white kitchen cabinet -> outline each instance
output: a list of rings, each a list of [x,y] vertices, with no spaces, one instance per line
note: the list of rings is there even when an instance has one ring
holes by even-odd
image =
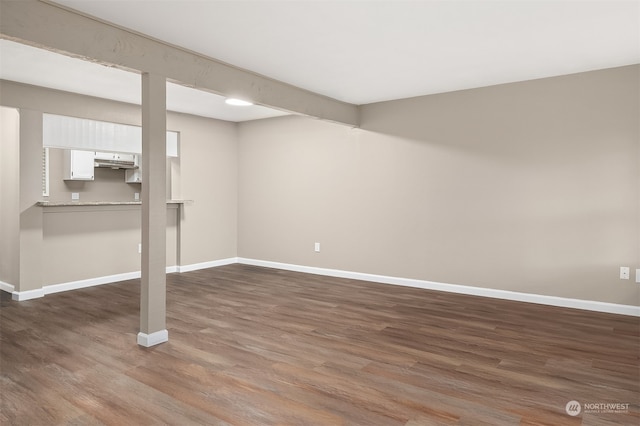
[[[117,154],[109,152],[95,152],[94,155],[94,159],[98,161],[100,160],[104,160],[108,161],[117,160]]]
[[[116,160],[119,161],[126,162],[130,162],[135,161],[135,158],[138,157],[134,154],[128,153],[117,153],[117,157]]]
[[[135,168],[127,169],[125,171],[125,183],[141,183],[142,181],[141,159],[139,155],[135,154],[137,155],[133,155],[133,160],[136,167]]]
[[[106,161],[125,162],[133,162],[134,160],[135,154],[125,153],[98,152],[95,152],[95,160],[98,161],[102,160]]]
[[[94,180],[94,151],[69,150],[65,150],[64,155],[64,161],[63,180],[79,180],[90,181]]]
[[[125,170],[125,182],[128,183],[141,183],[142,181],[142,173],[141,169],[137,168],[139,169],[129,169]]]

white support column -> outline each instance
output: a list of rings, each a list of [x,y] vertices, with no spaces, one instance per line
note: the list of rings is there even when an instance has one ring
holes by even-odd
[[[168,341],[168,333],[166,329],[166,79],[160,75],[144,73],[142,77],[142,255],[141,276],[140,331],[137,338],[138,344],[147,347]]]

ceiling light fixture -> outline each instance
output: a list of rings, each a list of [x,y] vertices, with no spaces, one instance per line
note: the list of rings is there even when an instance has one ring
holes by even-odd
[[[253,103],[246,101],[234,98],[227,98],[225,101],[226,104],[237,106],[248,106],[253,105]]]

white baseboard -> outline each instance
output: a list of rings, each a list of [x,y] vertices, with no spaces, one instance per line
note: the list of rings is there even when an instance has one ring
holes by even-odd
[[[640,317],[640,306],[625,305],[594,301],[568,298],[462,285],[387,276],[283,263],[238,257],[235,257],[188,265],[166,267],[167,273],[180,273],[233,264],[237,263],[328,276],[419,288],[447,292],[540,304]],[[22,301],[41,297],[48,294],[139,278],[141,273],[138,271],[64,283],[46,286],[40,289],[19,292],[13,291],[14,286],[0,281],[0,290],[11,292],[13,300]]]
[[[43,288],[34,290],[17,292],[12,290],[13,300],[21,301],[46,296],[44,295],[74,290],[101,285],[140,278],[142,272],[137,271],[133,272],[125,273],[111,275],[63,283],[44,286]],[[178,271],[178,266],[170,266],[166,268],[166,273],[173,273]]]
[[[57,284],[44,286],[43,289],[45,295],[95,286],[117,282],[140,278],[141,274],[139,271],[134,272],[124,273],[100,277]]]
[[[16,291],[12,292],[12,299],[16,301],[24,301],[39,298],[44,296],[44,289],[40,289],[28,290],[27,291],[17,292]]]
[[[238,257],[232,257],[234,258],[229,258],[212,261],[193,264],[189,265],[177,266],[177,272],[181,273],[210,268],[227,265],[238,263]]]
[[[150,347],[158,344],[163,343],[168,341],[168,331],[165,329],[150,334],[146,334],[141,332],[138,333],[137,338],[137,344],[146,347]]]
[[[1,281],[0,282],[0,291],[4,291],[9,293],[13,293],[15,289],[15,287],[11,284]]]
[[[282,263],[244,258],[238,258],[238,263],[307,273],[328,276],[404,286],[455,293],[531,303],[609,313],[640,317],[640,306],[625,305],[585,300],[533,294],[486,288],[443,283],[370,274]]]

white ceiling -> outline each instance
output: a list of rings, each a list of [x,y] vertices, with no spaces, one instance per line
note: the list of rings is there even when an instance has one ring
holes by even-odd
[[[523,0],[493,1],[420,0],[408,1],[317,1],[121,0],[54,0],[59,4],[242,68],[339,100],[359,104],[437,93],[640,63],[640,0],[572,1],[527,1]],[[102,68],[106,80],[97,84],[79,77],[77,84],[92,87],[93,95],[115,94],[131,97],[132,90],[125,88],[125,76],[115,77],[117,70],[83,62],[72,66],[90,66]],[[207,110],[222,100],[214,95],[179,87],[168,91],[186,91],[181,108]],[[38,73],[37,79],[56,78],[48,60],[37,65],[36,70],[46,69],[47,73]],[[89,72],[79,71],[75,73],[63,68],[60,72],[69,85],[69,75],[88,76]],[[2,74],[8,64],[3,57]],[[196,94],[204,99],[190,99]]]

